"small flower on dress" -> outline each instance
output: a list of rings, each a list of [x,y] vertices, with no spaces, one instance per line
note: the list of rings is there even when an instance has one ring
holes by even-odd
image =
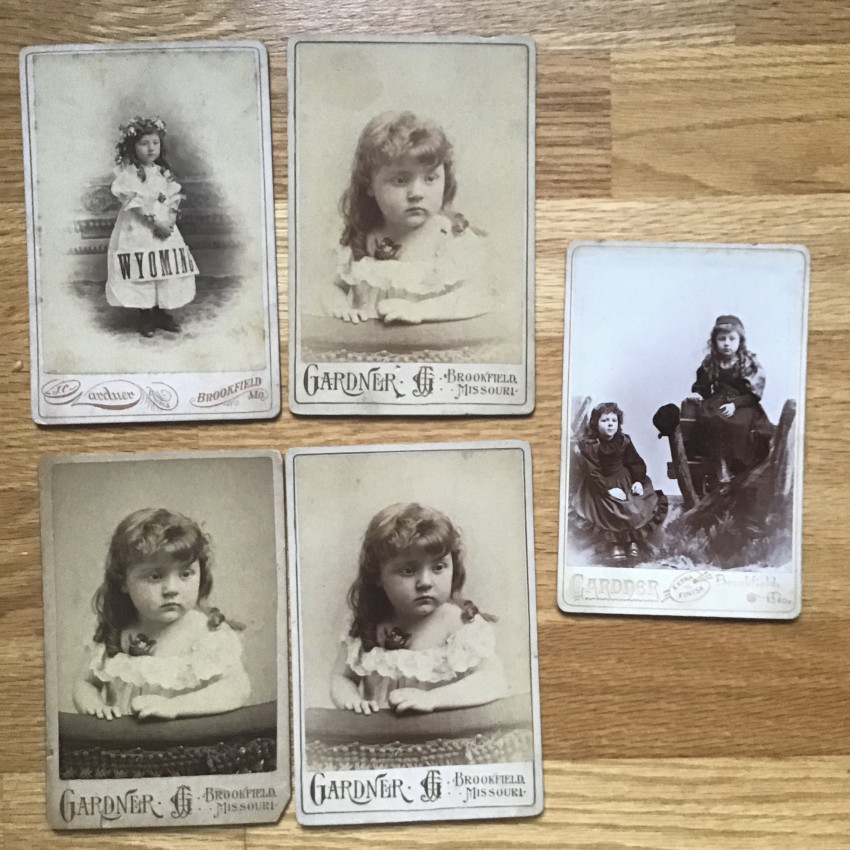
[[[397,259],[402,246],[388,237],[384,237],[375,247],[374,258],[378,260],[390,260]]]
[[[383,637],[383,648],[389,650],[403,649],[407,647],[411,635],[398,626],[394,626],[393,628],[385,631]]]
[[[469,226],[469,222],[467,218],[460,213],[455,213],[452,218],[452,232],[454,235],[458,235],[464,232]]]
[[[144,633],[140,633],[129,637],[128,655],[135,657],[152,655],[156,640],[148,638]]]

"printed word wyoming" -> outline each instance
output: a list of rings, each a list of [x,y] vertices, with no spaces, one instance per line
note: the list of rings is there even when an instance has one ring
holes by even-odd
[[[186,247],[130,252],[117,254],[122,279],[126,281],[143,281],[153,279],[159,279],[196,272],[192,255]]]

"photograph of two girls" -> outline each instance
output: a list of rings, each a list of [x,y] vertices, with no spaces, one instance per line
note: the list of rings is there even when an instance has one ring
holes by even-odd
[[[568,263],[567,326],[569,345],[565,350],[564,487],[562,491],[566,563],[575,568],[587,565],[675,570],[732,570],[793,575],[799,572],[799,530],[808,253],[798,246],[701,245],[680,243],[578,243],[571,246]]]

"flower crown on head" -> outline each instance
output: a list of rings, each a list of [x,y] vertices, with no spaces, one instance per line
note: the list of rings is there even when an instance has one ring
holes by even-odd
[[[133,138],[156,132],[161,136],[166,136],[166,126],[164,121],[158,116],[152,118],[137,116],[126,124],[119,127],[120,137],[119,144],[123,143],[129,138]]]

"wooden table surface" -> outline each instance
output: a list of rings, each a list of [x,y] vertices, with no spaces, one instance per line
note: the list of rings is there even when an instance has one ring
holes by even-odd
[[[495,0],[368,3],[310,0],[129,3],[2,0],[0,43],[0,334],[0,464],[0,847],[217,848],[350,847],[353,841],[444,849],[473,842],[482,847],[640,848],[850,848],[850,644],[848,640],[850,412],[850,7],[838,0]],[[270,53],[283,375],[287,351],[286,142],[285,38],[301,31],[524,33],[538,42],[537,161],[537,410],[530,418],[380,420],[295,418],[288,412],[268,423],[38,428],[30,418],[26,254],[17,54],[27,44],[247,37],[264,41]],[[42,620],[36,463],[42,453],[290,446],[508,437],[527,439],[533,447],[540,670],[547,809],[539,819],[353,829],[302,829],[289,809],[279,825],[259,828],[53,833],[45,827]],[[555,605],[564,253],[568,241],[580,238],[805,243],[812,256],[806,447],[803,614],[793,623],[564,616]]]

